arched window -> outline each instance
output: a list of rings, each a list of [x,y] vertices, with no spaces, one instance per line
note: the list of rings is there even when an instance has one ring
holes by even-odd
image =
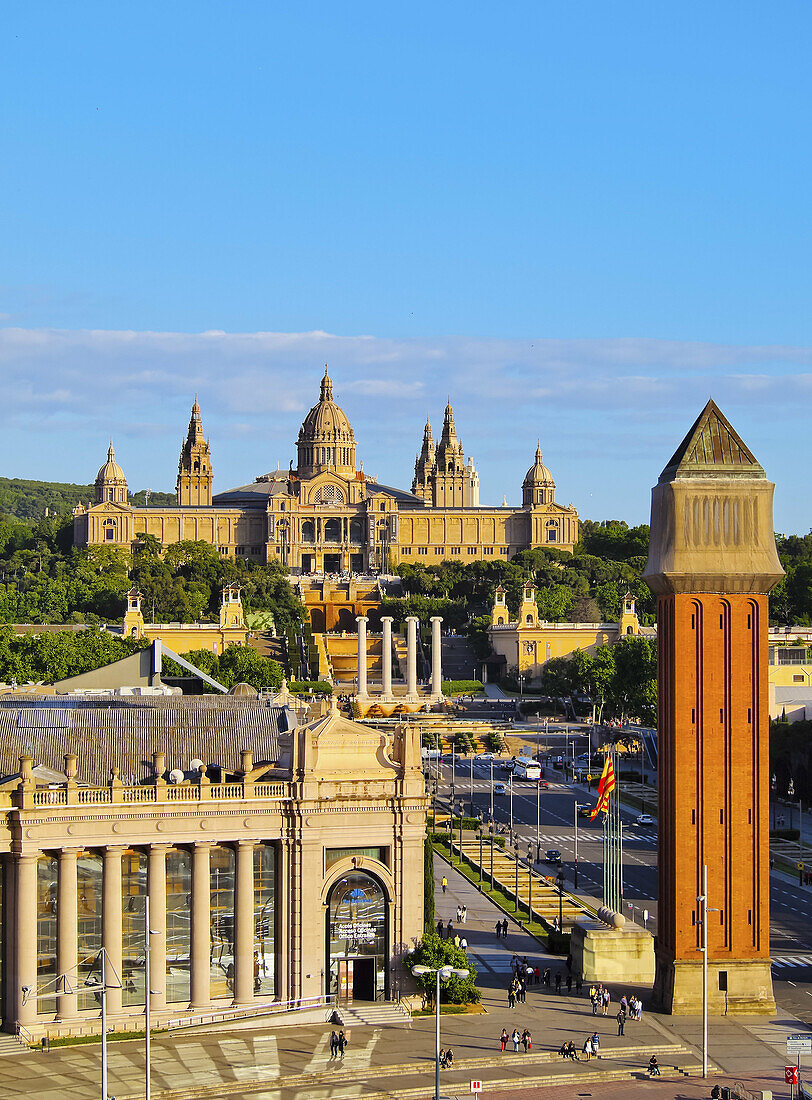
[[[388,941],[388,907],[386,894],[380,882],[369,874],[355,871],[337,880],[330,889],[327,907],[327,942],[329,958],[328,992],[338,993],[342,989],[349,994],[348,984],[352,983],[352,997],[362,1000],[375,1000],[378,994],[386,992]]]
[[[633,633],[633,627],[631,626],[627,626],[626,630],[626,634],[628,635],[632,635]]]
[[[337,485],[331,484],[325,484],[318,488],[311,499],[313,503],[327,503],[331,504],[336,503],[344,503],[344,496],[342,491]]]
[[[115,541],[116,535],[115,526],[116,528],[116,522],[112,519],[103,520],[104,536],[105,541]]]
[[[504,625],[505,620],[502,616],[498,616],[500,617],[497,617],[496,624],[499,625]]]
[[[354,543],[359,543],[363,542],[364,536],[364,522],[360,519],[355,519],[351,521],[350,528],[350,541]]]
[[[533,617],[532,613],[530,613],[526,615],[526,620],[525,620],[527,625],[532,625],[533,621]]]
[[[325,524],[324,529],[324,538],[325,542],[334,543],[340,543],[340,537],[341,525],[338,519],[333,518],[328,520]]]
[[[313,543],[315,540],[315,525],[313,520],[305,520],[302,525],[302,542]]]

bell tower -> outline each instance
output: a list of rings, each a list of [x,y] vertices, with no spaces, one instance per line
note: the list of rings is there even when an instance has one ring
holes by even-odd
[[[178,506],[210,506],[212,502],[212,488],[213,476],[209,445],[203,434],[200,406],[195,398],[186,439],[181,449],[176,489]]]
[[[774,484],[711,399],[667,465],[652,492],[650,548],[644,578],[657,598],[658,648],[659,908],[654,995],[660,1009],[676,1014],[699,1014],[702,1004],[703,868],[707,867],[707,943],[709,1011],[713,1013],[774,1013],[770,963],[769,908],[769,844],[768,594],[783,574],[776,552],[772,512]]]

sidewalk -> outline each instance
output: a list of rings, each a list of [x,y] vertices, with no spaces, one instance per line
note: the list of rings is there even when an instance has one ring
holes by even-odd
[[[527,955],[533,965],[566,971],[563,958],[545,955],[538,943],[476,890],[476,886],[436,858],[436,875],[448,875],[448,893],[437,892],[437,919],[455,918],[457,904],[466,904],[469,918],[463,928],[483,992],[484,1013],[441,1017],[441,1044],[454,1050],[456,1066],[442,1075],[443,1096],[470,1097],[470,1079],[481,1079],[488,1100],[571,1100],[580,1095],[612,1100],[644,1093],[656,1099],[708,1097],[710,1083],[697,1081],[699,1020],[662,1017],[645,1010],[641,1022],[628,1021],[625,1036],[618,1038],[614,1015],[621,990],[614,990],[610,1015],[593,1017],[587,998],[530,986],[526,1004],[507,1009],[506,991],[512,954]],[[431,1015],[384,1026],[354,1027],[344,1060],[329,1059],[330,1026],[323,1024],[279,1028],[265,1022],[253,1030],[227,1030],[160,1035],[153,1038],[153,1100],[219,1100],[224,1097],[258,1100],[370,1100],[397,1097],[401,1100],[428,1100],[433,1092],[435,1018]],[[97,1100],[99,1093],[101,1046],[94,1044],[0,1058],[0,1095],[11,1100]],[[776,1021],[711,1020],[711,1058],[727,1072],[715,1079],[730,1085],[744,1074],[769,1076],[776,1098],[789,1095],[782,1087],[784,1056],[780,1051],[786,1032],[806,1030],[798,1021],[787,1018]],[[110,1093],[120,1100],[141,1100],[144,1094],[144,1040],[133,1040],[109,1045]],[[563,1062],[555,1054],[563,1041],[573,1039],[578,1049],[594,1029],[601,1036],[601,1057],[588,1064]],[[533,1036],[532,1054],[500,1052],[498,1038],[501,1029],[528,1026]],[[648,1081],[644,1071],[651,1053],[655,1052],[664,1072],[662,1081]],[[499,920],[508,919],[508,940],[497,942],[493,926]]]

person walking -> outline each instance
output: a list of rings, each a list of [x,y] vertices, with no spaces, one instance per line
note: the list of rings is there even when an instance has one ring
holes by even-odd
[[[534,969],[534,985],[540,985],[541,975],[540,969],[537,965]]]
[[[437,928],[437,933],[441,941],[444,937],[445,928],[442,919],[438,921]]]
[[[500,1035],[501,1051],[504,1052],[509,1038],[507,1030],[503,1028]]]
[[[461,923],[461,916],[462,910],[460,905],[458,903],[456,910],[456,920],[458,924]]]
[[[338,1038],[337,1033],[333,1030],[330,1037],[330,1055],[331,1059],[335,1058],[338,1051]]]
[[[505,918],[502,923],[502,932],[503,938],[505,941],[508,937],[508,922]]]
[[[592,1047],[592,1051],[593,1055],[597,1056],[599,1052],[600,1048],[600,1038],[597,1031],[593,1032],[591,1037]]]
[[[464,903],[461,908],[460,920],[463,924],[467,923],[467,907]]]
[[[445,894],[447,890],[447,884],[448,886],[447,878],[444,874],[441,881],[442,891]]]
[[[560,970],[556,972],[555,979],[555,988],[556,994],[560,994],[561,990],[562,978],[562,973]]]
[[[339,1056],[343,1058],[346,1048],[348,1044],[348,1040],[343,1030],[340,1030],[338,1037],[338,1050]]]
[[[582,1048],[582,1052],[586,1061],[589,1062],[591,1058],[592,1052],[592,1047],[591,1038],[588,1037],[585,1041]]]
[[[525,1052],[532,1052],[532,1037],[530,1032],[528,1028],[524,1028],[523,1041],[525,1044]]]
[[[521,1040],[521,1036],[517,1028],[514,1028],[512,1035],[512,1039],[514,1048],[514,1052],[519,1052],[519,1045]]]
[[[543,981],[546,988],[550,988],[551,978],[551,970],[548,966],[544,971],[543,977]]]
[[[468,943],[467,938],[463,936],[460,940],[460,946],[467,954],[468,947]]]
[[[508,989],[508,1005],[509,1009],[513,1009],[515,1006],[515,992],[514,987],[512,982]]]
[[[580,996],[582,992],[583,986],[583,981],[580,974],[576,976],[576,994]]]
[[[571,995],[573,981],[572,976],[569,972],[566,979],[567,993]]]
[[[617,1036],[624,1036],[624,1030],[626,1017],[621,1008],[617,1013],[616,1017],[618,1028]]]
[[[497,940],[501,940],[502,936],[502,925],[501,920],[496,923],[495,927],[495,931]]]
[[[445,937],[447,941],[453,939],[454,931],[454,926],[450,917],[446,926],[446,932]]]
[[[602,1003],[602,1007],[603,1015],[606,1016],[607,1015],[611,999],[610,993],[608,989],[604,988],[603,992]]]

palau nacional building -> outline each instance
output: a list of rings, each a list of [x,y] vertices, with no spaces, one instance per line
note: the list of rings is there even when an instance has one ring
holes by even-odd
[[[401,562],[435,564],[448,559],[467,562],[511,557],[523,549],[547,546],[571,551],[578,539],[577,509],[556,503],[554,478],[542,461],[540,446],[522,484],[522,507],[482,507],[479,503],[479,477],[470,457],[466,462],[450,403],[446,408],[440,440],[436,441],[427,421],[410,491],[385,486],[366,474],[356,458],[356,436],[346,415],[333,399],[333,384],[325,368],[319,399],[304,419],[298,436],[296,468],[276,469],[243,486],[213,495],[213,465],[209,442],[204,435],[200,410],[196,399],[180,457],[174,507],[135,508],[129,503],[126,477],[110,445],[107,462],[100,468],[95,483],[95,501],[74,511],[75,544],[130,547],[140,533],[149,533],[164,545],[184,540],[203,540],[218,548],[221,555],[263,562],[279,560],[298,575],[387,572]]]

